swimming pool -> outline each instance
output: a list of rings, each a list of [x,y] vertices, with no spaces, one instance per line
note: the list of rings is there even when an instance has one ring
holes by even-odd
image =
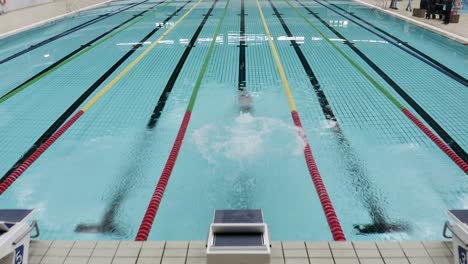
[[[242,1],[123,1],[109,4],[3,40],[0,44],[0,117],[2,185],[13,175],[21,175],[0,197],[2,208],[23,207],[34,208],[43,232],[40,239],[134,239],[160,177],[171,175],[148,239],[169,240],[204,240],[215,209],[262,208],[274,240],[331,240],[332,236],[309,170],[315,161],[346,238],[350,240],[440,239],[447,209],[467,207],[468,180],[460,165],[467,162],[468,132],[467,48],[443,37],[350,1],[308,0]],[[406,115],[404,108],[410,112],[454,151],[453,161]],[[252,102],[248,110],[239,106],[239,90],[249,91]],[[394,232],[369,232],[382,227],[393,228]],[[181,124],[186,129],[183,142],[180,133]],[[308,142],[315,158],[308,156]],[[297,125],[297,115],[302,120],[302,128]]]

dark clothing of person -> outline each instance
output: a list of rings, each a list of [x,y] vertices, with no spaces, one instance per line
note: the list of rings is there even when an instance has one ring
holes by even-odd
[[[451,13],[453,2],[453,0],[447,0],[445,7],[444,22],[444,24],[449,24]]]
[[[391,0],[390,8],[393,9],[397,9],[397,0]]]
[[[445,15],[445,11],[443,9],[444,6],[442,1],[440,0],[428,0],[428,6],[426,16],[427,19],[435,19],[437,14],[439,15],[439,19],[443,19],[441,18]]]
[[[433,14],[435,10],[435,0],[427,0],[426,17],[428,19],[432,18],[431,17],[431,15],[434,16],[434,14]]]
[[[420,7],[418,8],[423,9],[429,10],[428,9],[428,2],[430,1],[426,0],[421,0],[420,3]]]

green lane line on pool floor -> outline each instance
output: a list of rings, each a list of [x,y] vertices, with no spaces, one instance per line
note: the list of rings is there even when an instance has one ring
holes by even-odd
[[[148,16],[154,14],[170,4],[176,0],[172,0],[158,8],[154,10],[147,13],[140,18],[132,22],[126,26],[120,29],[95,43],[88,47],[66,60],[47,71],[33,79],[25,83],[13,91],[0,98],[0,104],[12,97],[23,90],[37,82],[43,78],[54,72],[61,67],[76,59],[91,50],[95,48],[106,41],[131,27],[139,22]]]
[[[227,0],[224,10],[214,34],[208,51],[193,89],[191,97],[175,140],[161,175],[153,193],[148,206],[141,223],[136,236],[135,241],[146,241],[152,228],[156,216],[164,195],[167,186],[181,148],[190,120],[192,111],[196,100],[197,94],[199,89],[211,57],[215,46],[217,37],[223,24],[230,2],[230,0]],[[212,8],[217,2],[216,0]]]
[[[283,0],[301,17],[305,20],[307,24],[308,24],[322,36],[325,41],[326,41],[336,50],[351,64],[362,74],[378,89],[396,106],[401,110],[405,108],[395,97],[391,95],[391,93],[378,82],[368,73],[356,62],[348,55],[334,43],[320,30],[304,15],[294,6],[287,0]]]
[[[451,147],[444,142],[436,135],[421,121],[415,116],[406,108],[394,97],[379,83],[350,57],[334,43],[322,32],[311,22],[295,7],[287,0],[283,0],[301,17],[312,27],[336,50],[344,57],[372,83],[379,90],[413,122],[422,132],[428,136],[430,140],[434,143],[461,169],[468,175],[468,164],[456,153],[451,148]],[[299,3],[299,0],[294,0]],[[350,42],[349,45],[353,45]]]
[[[199,75],[196,81],[193,92],[192,93],[189,104],[186,111],[192,112],[201,83],[205,74],[215,46],[217,37],[218,37],[220,31],[223,24],[224,19],[227,12],[227,8],[230,2],[230,0],[228,0],[224,9],[224,12],[218,25],[215,32],[212,40],[207,54],[204,61]]]

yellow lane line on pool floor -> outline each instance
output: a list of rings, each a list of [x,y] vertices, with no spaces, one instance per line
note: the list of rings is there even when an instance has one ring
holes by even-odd
[[[258,0],[256,1],[258,8],[263,24],[266,34],[266,36],[273,54],[278,71],[284,88],[288,98],[289,108],[290,106],[291,111],[296,111],[296,107],[294,101],[286,75],[278,54],[275,46],[273,42],[273,38],[271,35],[264,16]]]
[[[161,40],[165,37],[193,11],[203,0],[200,0],[191,8],[178,20],[173,24],[173,26],[166,31],[154,42],[141,54],[134,60],[123,70],[112,80],[100,91],[87,103],[81,108],[81,111],[85,112],[91,107],[107,92],[121,79],[135,66],[157,45],[159,44]]]
[[[275,46],[262,10],[259,0],[256,0],[257,5],[269,44],[271,50],[287,96],[289,105],[294,123],[302,132],[298,132],[305,142],[304,153],[305,160],[319,199],[325,214],[330,230],[335,241],[345,241],[346,238],[343,232],[342,228],[322,179],[315,160],[313,156],[311,148],[301,123],[299,115],[297,111],[288,81],[277,51]]]

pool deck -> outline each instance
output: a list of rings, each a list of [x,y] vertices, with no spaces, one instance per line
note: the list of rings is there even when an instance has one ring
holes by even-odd
[[[0,15],[0,39],[11,35],[37,27],[76,13],[89,9],[97,7],[113,0],[57,0],[52,2],[29,7],[8,12]]]
[[[391,9],[387,8],[385,9],[379,8],[375,6],[375,0],[353,0],[365,5],[373,8],[377,8],[390,15],[395,16],[399,18],[444,36],[468,46],[468,14],[460,14],[459,23],[450,23],[446,25],[442,23],[442,20],[436,19],[430,19],[420,18],[412,16],[412,12],[406,11],[406,8],[408,4],[408,0],[397,1],[397,5],[398,9],[396,10]],[[412,8],[418,8],[421,0],[412,0]],[[387,4],[390,5],[390,0],[387,0]]]
[[[272,242],[272,259],[271,264],[453,264],[453,258],[451,247],[451,242],[443,241],[415,241],[393,242],[318,242],[289,241],[285,242]],[[155,263],[162,264],[201,264],[206,263],[205,248],[205,241],[150,241],[144,242],[122,241],[43,241],[32,241],[30,251],[30,264],[151,264]]]

